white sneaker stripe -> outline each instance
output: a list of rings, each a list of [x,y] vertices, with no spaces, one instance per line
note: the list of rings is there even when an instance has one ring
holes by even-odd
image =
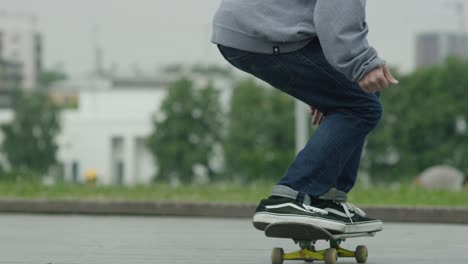
[[[313,212],[324,214],[328,214],[328,212],[322,209],[310,206],[305,207],[308,209],[306,209],[302,208],[292,203],[286,203],[284,204],[274,205],[266,206],[267,209],[275,209],[287,207],[292,207],[301,211],[309,213],[312,211]]]

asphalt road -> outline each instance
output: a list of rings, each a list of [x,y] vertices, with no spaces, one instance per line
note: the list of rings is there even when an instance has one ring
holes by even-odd
[[[251,227],[249,220],[243,219],[238,220],[179,218],[111,217],[0,215],[0,263],[15,264],[19,263],[44,264],[112,264],[127,263],[138,264],[142,263],[175,264],[241,264],[249,263],[256,264],[270,264],[270,252],[273,247],[283,247],[287,250],[296,250],[296,246],[288,240],[280,240],[267,238]],[[357,245],[364,244],[369,248],[369,263],[381,264],[410,263],[441,263],[445,264],[468,263],[468,226],[454,225],[398,224],[385,224],[385,230],[373,238],[352,239],[344,243],[345,247],[353,248]],[[354,263],[354,260],[345,260],[338,263]],[[289,263],[304,263],[302,262],[285,262]]]

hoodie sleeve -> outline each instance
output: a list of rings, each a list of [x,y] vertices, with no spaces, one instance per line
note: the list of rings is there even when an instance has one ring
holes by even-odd
[[[342,73],[349,79],[353,81],[359,81],[369,72],[387,63],[377,55],[377,51],[368,44],[367,37],[369,29],[366,20],[366,0],[317,0],[314,17],[314,22],[318,37],[321,43],[325,56],[330,64],[336,69]]]

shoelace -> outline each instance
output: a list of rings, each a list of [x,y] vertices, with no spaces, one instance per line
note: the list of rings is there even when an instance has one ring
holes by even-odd
[[[353,223],[354,225],[353,219],[352,221],[352,216],[349,210],[348,204],[345,202],[338,202],[343,208],[346,214],[350,220],[352,225]]]
[[[351,211],[355,213],[364,217],[366,215],[364,211],[353,204],[352,203],[342,202],[336,202],[338,201],[334,202],[340,205],[341,205],[344,211],[350,220],[352,225],[354,223],[352,219],[353,216],[355,216],[351,214]]]
[[[354,211],[357,214],[363,217],[367,216],[366,215],[366,213],[364,211],[353,204],[351,203],[347,203],[347,205],[350,211]]]

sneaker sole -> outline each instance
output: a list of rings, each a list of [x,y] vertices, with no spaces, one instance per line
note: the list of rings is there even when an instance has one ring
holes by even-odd
[[[313,225],[321,228],[337,232],[344,233],[349,227],[345,223],[341,223],[336,221],[319,218],[308,216],[275,214],[269,213],[258,213],[254,215],[253,222],[254,227],[262,231],[270,224],[283,223],[293,223]]]
[[[375,222],[370,222],[355,224],[347,224],[345,232],[348,233],[361,233],[378,232],[383,230],[383,223],[380,221],[373,221]]]

